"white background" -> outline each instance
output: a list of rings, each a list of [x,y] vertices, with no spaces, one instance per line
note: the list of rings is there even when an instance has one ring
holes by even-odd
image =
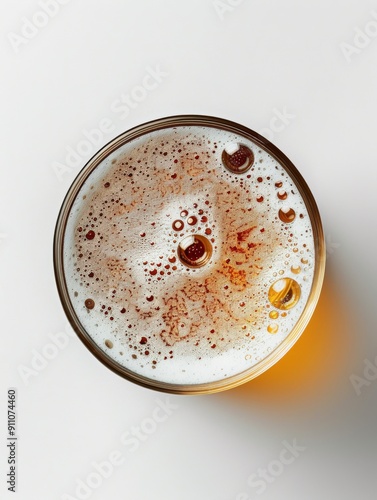
[[[117,500],[163,500],[336,499],[376,499],[377,479],[377,372],[373,372],[377,354],[376,327],[377,55],[377,2],[362,0],[225,0],[217,2],[210,0],[66,1],[47,22],[37,0],[1,1],[1,54],[0,275],[1,339],[0,442],[1,472],[0,497],[24,500],[110,499]],[[177,406],[163,422],[153,423],[156,407],[168,397],[134,385],[111,373],[92,356],[75,336],[66,336],[65,347],[51,351],[54,359],[36,362],[37,353],[48,352],[51,337],[65,330],[67,322],[56,292],[52,262],[52,238],[59,207],[74,177],[96,150],[123,131],[153,118],[186,113],[206,114],[230,119],[265,134],[295,163],[310,186],[321,210],[328,247],[327,273],[321,298],[312,322],[292,350],[270,371],[240,388],[210,396],[192,397],[170,396],[170,404]],[[8,493],[5,474],[8,469],[6,441],[7,388],[17,387],[18,436],[17,493]],[[67,148],[75,148],[106,117],[112,128],[71,168],[66,161]],[[150,68],[158,68],[164,75],[154,89],[141,96],[137,89]],[[123,463],[107,470],[107,479],[95,474],[95,463],[107,462],[112,451],[118,450]],[[287,443],[296,442],[300,449],[290,464],[276,463]],[[137,426],[146,431],[132,449],[121,438]],[[137,96],[127,114],[114,111],[122,94]],[[263,468],[267,470],[271,482],[251,484]],[[278,111],[290,115],[284,122],[271,122]],[[25,29],[25,17],[45,26]],[[88,481],[97,487],[77,492],[78,485]],[[67,167],[59,179],[56,173],[57,162]],[[366,358],[371,364],[367,376],[363,375]],[[270,123],[279,123],[279,131],[272,131]],[[369,31],[369,39],[355,30]]]

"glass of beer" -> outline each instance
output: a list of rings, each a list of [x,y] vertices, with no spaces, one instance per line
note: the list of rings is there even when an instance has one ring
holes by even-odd
[[[103,147],[85,166],[74,181],[65,198],[58,217],[54,241],[54,263],[57,286],[65,313],[77,334],[91,352],[106,366],[124,378],[151,389],[178,394],[197,394],[221,391],[251,380],[272,366],[291,348],[305,328],[316,306],[324,277],[325,253],[322,225],[315,200],[299,171],[279,149],[257,133],[241,125],[219,118],[194,115],[184,115],[159,119],[136,127],[122,134]]]

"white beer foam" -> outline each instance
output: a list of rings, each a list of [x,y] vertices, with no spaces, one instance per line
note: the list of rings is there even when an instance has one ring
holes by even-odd
[[[232,155],[237,152],[240,148],[240,147],[239,143],[234,142],[226,144],[224,148],[226,152],[228,155]]]
[[[312,228],[305,204],[292,179],[275,158],[243,136],[213,128],[183,126],[153,132],[129,142],[103,160],[83,185],[75,201],[66,227],[64,243],[64,265],[69,295],[80,321],[99,348],[128,370],[153,380],[178,384],[196,384],[217,381],[245,371],[262,360],[285,340],[303,312],[311,289],[314,270],[314,246]],[[275,281],[287,277],[295,278],[301,288],[301,297],[296,306],[273,321],[268,316],[274,308],[268,301],[268,290]],[[199,269],[189,269],[177,258],[177,248],[181,240],[192,234],[200,234],[212,241],[213,253],[209,262]],[[225,146],[241,143],[253,151],[255,159],[252,169],[243,174],[233,174],[223,167],[221,156]],[[280,221],[277,212],[288,204],[296,213],[295,221],[288,224]],[[283,202],[277,197],[279,181],[289,197]],[[178,232],[171,227],[175,220],[183,220],[184,228]],[[268,333],[267,328],[273,322],[280,327],[276,334]],[[96,303],[94,309],[87,309],[84,301],[90,298]],[[290,267],[301,265],[301,273],[293,274]],[[197,217],[197,223],[192,226],[187,223],[188,217]],[[85,238],[89,230],[96,232],[93,239]],[[105,345],[106,339],[114,343],[111,349]],[[188,211],[186,218],[180,215],[183,209]],[[303,257],[309,261],[304,265],[299,262]]]

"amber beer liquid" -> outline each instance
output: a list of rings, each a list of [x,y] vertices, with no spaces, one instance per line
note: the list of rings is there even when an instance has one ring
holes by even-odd
[[[66,314],[80,338],[97,358],[123,377],[150,388],[173,393],[194,394],[213,392],[233,387],[258,375],[275,363],[297,340],[309,320],[318,299],[323,279],[325,254],[322,227],[317,207],[308,187],[298,171],[281,151],[256,133],[235,123],[215,118],[189,115],[160,119],[135,128],[123,134],[104,147],[85,167],[73,183],[62,206],[55,233],[55,270],[58,289]]]

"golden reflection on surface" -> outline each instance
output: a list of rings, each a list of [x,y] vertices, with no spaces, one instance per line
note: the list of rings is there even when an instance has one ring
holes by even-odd
[[[258,377],[249,382],[229,391],[223,393],[224,397],[240,400],[244,399],[261,402],[265,406],[279,404],[301,403],[331,394],[338,381],[344,382],[348,377],[350,372],[351,360],[356,351],[351,344],[354,330],[352,313],[341,292],[340,285],[327,271],[318,304],[308,325],[296,344],[275,365]]]

